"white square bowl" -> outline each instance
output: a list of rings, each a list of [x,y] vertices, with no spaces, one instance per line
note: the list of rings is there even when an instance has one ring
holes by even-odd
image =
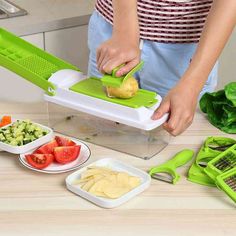
[[[35,149],[40,146],[52,140],[53,138],[53,130],[48,127],[42,125],[34,122],[31,122],[34,124],[47,131],[49,133],[27,144],[20,146],[15,146],[7,144],[3,142],[0,142],[0,149],[7,152],[15,154],[21,154],[26,153],[33,149]],[[7,128],[7,127],[12,125],[16,120],[15,120],[10,124],[8,125],[3,127],[3,128]]]
[[[151,180],[150,176],[145,172],[115,159],[109,158],[105,158],[97,161],[69,175],[66,179],[66,185],[68,189],[69,190],[77,195],[78,195],[88,200],[101,207],[106,208],[113,208],[117,207],[133,198],[134,197],[142,192],[150,186]],[[119,198],[115,199],[110,199],[102,197],[98,197],[82,189],[81,189],[79,185],[73,185],[73,182],[78,179],[80,179],[81,173],[85,171],[90,166],[95,166],[111,168],[112,170],[125,172],[133,176],[138,176],[141,180],[141,184],[132,190],[125,194]]]

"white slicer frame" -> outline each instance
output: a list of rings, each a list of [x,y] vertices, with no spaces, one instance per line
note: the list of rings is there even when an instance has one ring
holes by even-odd
[[[162,125],[168,118],[168,114],[165,114],[161,119],[157,120],[152,120],[151,117],[153,113],[160,105],[162,99],[159,95],[155,96],[158,101],[155,105],[149,108],[143,107],[137,108],[133,108],[121,105],[79,93],[69,90],[73,85],[83,80],[89,78],[80,72],[74,70],[68,69],[58,71],[51,76],[48,80],[56,86],[55,96],[44,95],[45,100],[50,102],[93,115],[98,117],[117,122],[140,129],[149,131],[154,129]]]

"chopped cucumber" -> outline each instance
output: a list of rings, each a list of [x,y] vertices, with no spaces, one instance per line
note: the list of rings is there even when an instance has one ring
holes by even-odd
[[[14,146],[20,146],[25,145],[48,134],[48,131],[43,129],[29,120],[25,120],[21,121],[18,120],[9,126],[2,128],[0,128],[0,142],[1,142]]]

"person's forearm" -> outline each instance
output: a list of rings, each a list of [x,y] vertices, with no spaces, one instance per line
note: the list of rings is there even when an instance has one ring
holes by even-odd
[[[137,43],[139,42],[139,28],[137,12],[137,0],[113,0],[113,9],[114,13],[113,26],[113,35],[126,38],[126,39],[134,42]]]
[[[221,53],[227,41],[233,30],[236,23],[236,0],[214,0],[212,7],[206,21],[199,43],[190,65],[188,69],[182,78],[184,80],[192,79],[191,80],[196,89],[200,92],[206,81],[208,76]]]

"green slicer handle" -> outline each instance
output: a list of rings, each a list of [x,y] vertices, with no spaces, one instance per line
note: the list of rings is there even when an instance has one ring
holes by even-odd
[[[117,67],[112,70],[112,77],[116,78],[120,78],[116,76],[117,71],[124,66],[125,66],[125,64],[121,64],[121,65]]]
[[[56,86],[48,80],[51,76],[51,75],[60,70],[69,69],[79,71],[77,67],[70,64],[52,55],[33,45],[0,27],[0,65],[8,69],[41,88],[49,95],[54,95],[55,93]]]
[[[189,149],[185,149],[179,152],[170,160],[166,162],[166,164],[176,169],[177,168],[184,165],[191,160],[194,154],[194,151],[193,151]]]
[[[128,78],[133,76],[133,74],[140,70],[143,66],[144,65],[144,61],[140,61],[140,63],[136,65],[133,69],[128,72],[123,79],[123,82],[128,79]],[[121,64],[121,65],[117,67],[114,69],[113,69],[112,73],[112,77],[114,77],[119,78],[116,76],[116,72],[121,68],[124,66],[125,66],[125,64]]]
[[[120,87],[124,81],[125,81],[129,78],[135,73],[139,70],[141,69],[144,64],[144,61],[140,61],[140,63],[138,64],[124,76],[118,77],[116,75],[117,71],[126,64],[123,64],[113,69],[111,75],[109,74],[105,74],[102,78],[101,80],[103,85],[106,86],[116,87]]]
[[[150,169],[149,174],[151,176],[157,173],[169,173],[173,178],[173,184],[174,184],[180,179],[180,175],[176,172],[176,168],[182,166],[191,160],[194,154],[194,153],[192,150],[188,149],[184,149],[176,154],[172,159],[159,166],[154,167]]]

